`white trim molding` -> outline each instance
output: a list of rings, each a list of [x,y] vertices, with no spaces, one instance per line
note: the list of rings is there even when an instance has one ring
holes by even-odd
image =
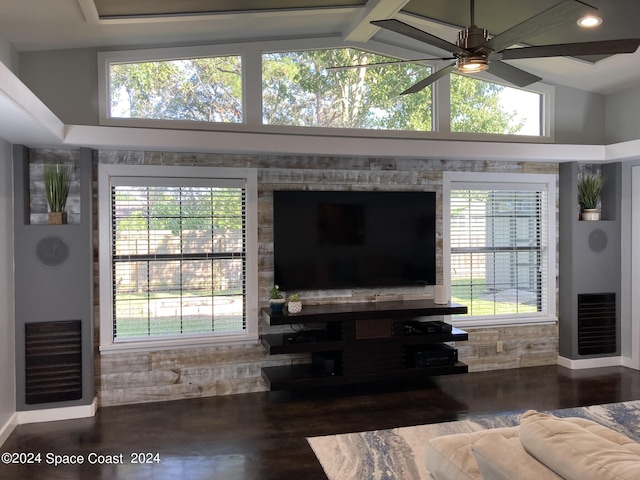
[[[252,343],[258,341],[258,320],[259,316],[258,299],[258,204],[257,168],[237,168],[194,166],[185,167],[146,165],[121,165],[101,164],[98,168],[99,239],[100,289],[100,352],[133,351],[152,351],[157,349],[178,348],[191,348],[202,345]],[[113,329],[113,304],[112,257],[111,187],[123,177],[129,182],[138,178],[157,184],[168,181],[192,184],[199,181],[210,186],[214,182],[232,185],[242,185],[246,193],[246,268],[245,329],[242,333],[155,338],[127,342],[114,340]]]
[[[8,438],[18,424],[17,415],[15,412],[7,421],[4,425],[0,426],[0,445],[1,447]]]
[[[612,357],[604,357],[584,359],[579,359],[575,360],[560,356],[557,357],[557,365],[574,370],[597,368],[616,366],[626,366],[623,358],[618,356]]]
[[[97,397],[94,397],[92,403],[88,405],[73,406],[16,412],[17,422],[18,425],[24,424],[45,422],[85,418],[94,417],[97,410]]]
[[[543,310],[535,314],[489,315],[454,318],[450,321],[456,326],[472,327],[490,327],[557,323],[557,307],[556,302],[557,288],[555,271],[557,271],[556,258],[557,250],[556,197],[557,179],[556,175],[546,174],[471,172],[458,172],[444,171],[442,189],[443,243],[443,257],[442,264],[444,285],[451,285],[451,192],[456,189],[495,190],[533,190],[546,192],[546,210],[543,215],[548,227],[544,244],[546,277],[542,286],[544,302]]]

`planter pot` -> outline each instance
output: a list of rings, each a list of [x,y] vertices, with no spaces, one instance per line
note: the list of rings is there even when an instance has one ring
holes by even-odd
[[[285,305],[285,299],[283,298],[281,299],[270,299],[269,301],[269,305],[273,313],[274,312],[281,312],[283,309]]]
[[[600,220],[600,212],[596,209],[584,209],[581,215],[581,219],[585,221],[596,221]]]
[[[65,212],[49,212],[48,215],[48,224],[57,225],[67,224],[67,213]]]
[[[290,301],[288,304],[288,311],[293,314],[300,313],[302,309],[302,302],[300,301]]]

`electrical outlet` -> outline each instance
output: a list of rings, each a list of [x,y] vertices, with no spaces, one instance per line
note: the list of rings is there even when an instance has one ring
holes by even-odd
[[[502,340],[498,340],[496,343],[496,352],[498,353],[503,352],[503,344]]]

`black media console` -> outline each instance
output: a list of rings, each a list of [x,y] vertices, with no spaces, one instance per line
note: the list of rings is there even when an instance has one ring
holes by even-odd
[[[282,312],[272,312],[270,308],[263,308],[262,313],[272,325],[295,325],[289,333],[267,334],[260,338],[268,354],[311,353],[311,363],[263,368],[261,374],[271,390],[316,386],[324,386],[397,379],[407,379],[440,375],[465,373],[469,370],[466,364],[458,362],[456,349],[444,344],[448,342],[469,340],[467,332],[428,317],[467,313],[467,306],[456,304],[437,305],[431,300],[393,301],[370,303],[355,303],[307,306],[299,314],[289,314],[286,309]]]

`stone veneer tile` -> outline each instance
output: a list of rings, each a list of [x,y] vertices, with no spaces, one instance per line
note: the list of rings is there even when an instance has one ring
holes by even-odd
[[[220,381],[216,383],[216,395],[225,395],[247,393],[251,393],[265,391],[266,387],[261,377],[253,377],[255,378],[239,379]]]
[[[214,365],[240,363],[244,363],[250,361],[257,362],[264,361],[266,354],[260,345],[258,343],[248,346],[224,345],[208,347],[202,347],[191,349],[169,350],[150,352],[152,369],[176,369],[201,366],[204,365]]]
[[[132,389],[142,387],[151,387],[161,385],[169,385],[179,383],[181,375],[179,372],[167,370],[154,370],[156,371],[138,372],[132,372],[113,374],[103,374],[100,379],[100,390]]]
[[[103,354],[99,356],[99,365],[101,374],[103,375],[123,373],[143,371],[147,371],[151,370],[151,356],[145,353],[110,353],[108,354]]]
[[[125,389],[103,390],[99,392],[99,404],[101,407],[127,404],[134,403],[145,403],[152,402],[213,396],[217,394],[217,386],[215,383],[205,387],[192,385],[180,384],[140,387]]]

